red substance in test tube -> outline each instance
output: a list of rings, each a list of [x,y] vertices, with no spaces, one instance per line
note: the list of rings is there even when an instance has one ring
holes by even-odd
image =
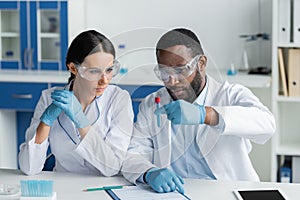
[[[160,97],[155,97],[155,103],[158,103],[156,104],[160,103]]]

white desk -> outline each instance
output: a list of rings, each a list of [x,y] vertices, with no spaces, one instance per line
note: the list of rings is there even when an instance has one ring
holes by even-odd
[[[49,179],[54,181],[54,191],[57,191],[58,200],[83,200],[81,199],[90,200],[111,199],[106,193],[105,191],[82,192],[83,189],[94,187],[98,187],[112,185],[128,185],[129,183],[121,177],[113,177],[109,178],[84,175],[62,173],[44,172],[38,175],[30,176],[23,175],[20,171],[14,170],[0,169],[0,183],[13,184],[18,184],[20,180],[31,179]],[[286,196],[288,200],[298,200],[300,196],[300,184],[272,183],[258,183],[248,182],[226,181],[214,181],[194,179],[185,179],[185,184],[184,186],[186,195],[193,199],[204,199],[213,200],[217,199],[228,200],[237,200],[232,192],[232,191],[238,189],[270,188],[279,188]]]

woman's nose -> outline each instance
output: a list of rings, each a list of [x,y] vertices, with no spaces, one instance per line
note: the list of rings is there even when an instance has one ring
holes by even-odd
[[[104,74],[106,73],[103,73],[100,78],[98,82],[100,84],[102,84],[105,83],[103,84],[108,83],[108,79],[106,75]]]

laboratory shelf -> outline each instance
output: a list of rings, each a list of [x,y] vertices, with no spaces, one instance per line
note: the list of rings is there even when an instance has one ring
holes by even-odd
[[[254,88],[269,88],[271,85],[271,76],[267,75],[251,75],[243,73],[238,73],[237,75],[233,76],[227,76],[227,80],[232,83],[238,83],[247,87]]]
[[[283,22],[293,21],[296,13],[296,11],[292,0],[274,0],[272,3],[272,82],[273,80],[272,89],[272,112],[274,113],[276,121],[276,131],[272,140],[271,175],[272,181],[280,181],[280,172],[284,166],[285,160],[288,164],[292,157],[300,156],[300,136],[299,132],[300,128],[299,123],[300,96],[296,94],[291,93],[292,89],[290,81],[293,80],[291,70],[295,70],[295,73],[299,73],[289,61],[291,50],[298,49],[300,48],[300,43],[296,41],[292,33],[292,28],[293,24],[291,24],[290,28]],[[294,171],[299,171],[300,166],[295,167],[289,166],[292,170],[292,175]],[[285,26],[287,31],[282,31]],[[295,80],[292,84],[298,83]],[[278,95],[285,93],[285,96]],[[287,19],[286,21],[282,19]]]
[[[18,37],[21,35],[19,33],[15,32],[2,32],[1,35],[3,38],[6,37],[10,37],[15,38],[13,37]]]
[[[43,38],[59,38],[60,34],[59,36],[59,33],[40,33],[40,37]]]
[[[277,45],[279,48],[299,48],[300,44],[300,43],[287,43],[283,44],[281,43]]]
[[[247,71],[238,71],[237,69],[237,73],[234,75],[227,75],[227,70],[225,69],[207,69],[207,74],[209,75],[220,82],[227,81],[230,83],[233,83],[240,84],[246,87],[253,88],[270,88],[270,87],[272,83],[272,79],[271,75],[264,75],[250,74],[249,75]]]
[[[278,146],[276,153],[278,155],[296,156],[300,156],[300,148],[299,143],[285,143],[287,144],[282,144]]]
[[[292,97],[282,96],[278,96],[277,99],[278,102],[295,102],[295,103],[299,102],[300,104],[300,97]]]

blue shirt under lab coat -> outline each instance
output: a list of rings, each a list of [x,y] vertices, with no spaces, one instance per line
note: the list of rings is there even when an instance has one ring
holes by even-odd
[[[183,137],[180,141],[184,141],[184,144],[172,145],[172,151],[171,160],[172,158],[171,168],[175,171],[177,175],[181,176],[183,178],[188,178],[190,177],[202,179],[216,179],[208,165],[200,150],[196,141],[196,132],[186,132],[178,133],[182,130],[180,125],[172,124],[172,132],[173,136],[171,137],[175,140],[179,137]],[[198,105],[204,105],[207,92],[207,84],[201,93],[194,103]],[[180,152],[183,146],[183,154]],[[173,144],[177,144],[174,140]]]

